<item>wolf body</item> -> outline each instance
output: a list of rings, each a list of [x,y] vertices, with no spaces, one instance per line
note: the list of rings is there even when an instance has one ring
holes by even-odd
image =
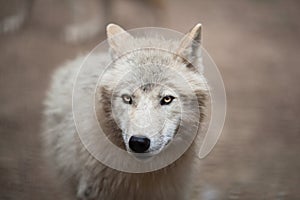
[[[112,65],[102,77],[103,84],[96,91],[96,110],[97,116],[106,127],[106,134],[115,144],[129,153],[137,150],[131,144],[131,138],[142,135],[148,139],[150,144],[143,151],[150,153],[158,153],[164,149],[175,136],[179,128],[183,129],[183,134],[189,134],[189,127],[182,127],[195,122],[201,126],[205,110],[207,91],[206,82],[201,71],[197,70],[191,63],[196,61],[201,66],[201,58],[199,52],[199,47],[194,42],[200,42],[201,26],[197,25],[180,41],[175,41],[159,39],[135,38],[118,26],[111,23],[107,28],[108,41],[111,51],[106,54],[93,54],[89,56],[89,63],[98,67],[103,67],[112,60]],[[197,147],[198,135],[180,158],[164,168],[149,172],[141,173],[129,173],[116,170],[101,163],[84,147],[78,135],[72,110],[72,93],[77,73],[84,57],[79,57],[60,68],[53,74],[53,81],[45,102],[43,130],[42,134],[45,144],[45,150],[47,158],[57,170],[67,177],[74,177],[77,184],[77,199],[133,200],[137,199],[150,200],[158,199],[163,200],[189,200],[193,198],[199,181],[195,179],[195,174],[199,173],[199,161],[197,157]],[[99,80],[98,70],[89,70],[77,84],[81,91],[79,95],[84,100],[87,91],[92,90]],[[185,89],[186,85],[179,82],[182,77],[193,89],[194,94]],[[196,95],[197,107],[192,107],[193,103],[192,95]],[[148,48],[153,43],[158,44],[156,49]],[[194,111],[198,109],[200,114],[196,116]],[[113,116],[112,107],[118,115]],[[160,50],[165,49],[176,54]],[[107,158],[112,159],[108,153]],[[81,110],[84,112],[84,105]],[[181,122],[184,118],[185,122]]]

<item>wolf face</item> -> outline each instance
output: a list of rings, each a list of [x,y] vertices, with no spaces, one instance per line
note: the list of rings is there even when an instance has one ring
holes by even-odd
[[[200,116],[196,116],[194,111],[201,108],[203,104],[202,100],[206,89],[205,80],[202,75],[191,63],[199,62],[199,44],[195,46],[195,41],[200,42],[201,25],[197,25],[180,41],[165,41],[160,39],[134,38],[132,36],[117,25],[109,25],[107,29],[108,39],[111,50],[113,61],[111,65],[108,69],[109,73],[104,73],[101,89],[103,104],[108,105],[105,110],[111,118],[119,127],[125,147],[130,152],[156,154],[165,148],[170,141],[174,138],[184,119],[199,122]],[[202,109],[199,113],[203,114]],[[151,44],[156,44],[155,47]]]
[[[124,87],[120,87],[115,93],[112,103],[113,110],[115,110],[114,117],[122,131],[123,139],[127,149],[137,153],[152,152],[158,152],[172,139],[180,123],[181,113],[180,95],[166,83],[159,81],[145,83],[135,82],[131,83],[132,87],[128,88]],[[130,84],[126,79],[123,85]]]

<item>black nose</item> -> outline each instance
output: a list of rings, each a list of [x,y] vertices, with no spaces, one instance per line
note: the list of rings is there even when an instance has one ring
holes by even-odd
[[[142,136],[132,136],[129,141],[129,145],[130,149],[137,153],[143,153],[149,149],[150,145],[150,139],[146,137]]]

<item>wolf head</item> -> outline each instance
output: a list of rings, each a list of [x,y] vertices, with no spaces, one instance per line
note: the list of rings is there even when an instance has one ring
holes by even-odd
[[[192,122],[199,123],[204,115],[203,108],[205,106],[206,86],[206,82],[201,71],[195,65],[202,66],[200,50],[201,26],[199,23],[179,41],[168,40],[160,38],[135,38],[120,27],[111,23],[107,28],[108,43],[109,43],[112,62],[104,74],[102,78],[103,83],[100,88],[101,98],[103,109],[111,126],[118,126],[115,137],[120,137],[127,151],[137,153],[149,153],[154,154],[159,152],[164,149],[177,133],[180,127],[184,129],[189,130],[186,126]]]

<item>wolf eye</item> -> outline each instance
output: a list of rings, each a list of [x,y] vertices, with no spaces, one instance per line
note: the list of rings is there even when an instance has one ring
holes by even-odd
[[[132,99],[129,95],[123,94],[125,95],[122,95],[123,102],[127,104],[132,104]]]
[[[164,97],[163,97],[160,102],[161,105],[167,105],[171,103],[175,97],[169,95]]]

